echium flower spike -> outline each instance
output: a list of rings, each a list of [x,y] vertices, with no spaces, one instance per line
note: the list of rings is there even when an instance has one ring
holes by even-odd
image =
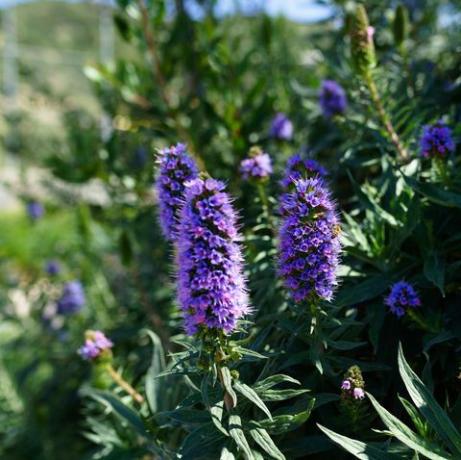
[[[322,83],[319,99],[321,109],[325,118],[330,118],[344,113],[347,107],[347,100],[345,91],[340,84],[333,80],[324,80]]]
[[[403,4],[399,4],[396,8],[395,13],[393,24],[393,31],[394,41],[397,47],[401,47],[406,39],[408,35],[409,29],[409,17],[407,8]]]
[[[267,179],[272,173],[272,162],[270,157],[267,153],[263,152],[261,148],[257,146],[255,146],[250,149],[248,158],[244,159],[240,164],[240,172],[244,180],[248,181],[252,180],[260,182]]]
[[[414,287],[409,283],[402,280],[392,285],[390,293],[385,299],[384,303],[389,307],[390,311],[398,317],[402,317],[408,308],[418,308],[421,304],[420,299]]]
[[[367,76],[376,65],[376,58],[373,40],[374,28],[370,26],[366,11],[363,5],[359,4],[351,18],[350,39],[351,37],[351,52],[352,62],[357,73],[362,76]]]
[[[274,117],[271,122],[269,133],[270,137],[280,140],[288,141],[292,139],[293,135],[293,125],[292,121],[288,118],[286,114],[279,112]]]
[[[196,163],[187,152],[186,145],[178,143],[177,145],[164,149],[160,151],[157,160],[159,167],[156,182],[156,186],[159,203],[159,219],[162,230],[165,237],[168,241],[175,241],[177,237],[180,209],[184,199],[184,191],[186,182],[198,177],[198,169]]]
[[[107,351],[113,347],[113,342],[108,339],[103,332],[99,331],[88,330],[85,334],[85,342],[83,346],[79,348],[78,352],[81,357],[85,360],[92,361],[98,358],[105,353],[109,357],[111,353]]]
[[[290,292],[295,302],[324,300],[331,301],[337,282],[336,275],[341,247],[339,239],[339,222],[336,210],[336,205],[331,196],[327,186],[322,178],[318,176],[311,178],[294,180],[292,190],[284,194],[281,199],[281,206],[282,222],[280,230],[279,257],[279,272],[283,279],[286,287]]]
[[[357,399],[364,399],[365,395],[364,388],[365,384],[360,368],[357,366],[351,366],[348,370],[344,376],[341,386],[342,394],[342,398]]]
[[[423,131],[420,140],[420,146],[421,156],[428,158],[446,158],[448,154],[454,152],[455,148],[455,144],[452,135],[451,129],[440,120],[436,123],[431,125],[427,125],[423,127]]]
[[[320,176],[324,177],[328,175],[328,171],[314,159],[302,159],[299,154],[295,154],[288,159],[283,179],[280,182],[282,187],[286,190],[293,187],[296,180],[302,179],[306,179],[310,177]]]
[[[185,191],[185,203],[182,209],[179,230],[177,263],[178,261],[178,298],[184,318],[186,334],[193,335],[202,330],[211,329],[226,333],[232,332],[236,327],[237,321],[250,311],[243,270],[243,259],[239,242],[240,238],[237,228],[237,217],[223,183],[211,178],[204,179],[198,178],[187,183]]]
[[[73,280],[75,281],[70,281],[65,284],[62,294],[57,303],[57,312],[64,315],[76,313],[81,310],[85,303],[85,294],[81,282],[77,280]]]

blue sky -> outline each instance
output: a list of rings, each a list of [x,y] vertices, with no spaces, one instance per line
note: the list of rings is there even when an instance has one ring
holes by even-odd
[[[270,15],[277,15],[282,14],[293,20],[303,22],[316,21],[329,16],[330,8],[316,4],[315,0],[219,0],[218,5],[218,9],[221,14],[233,12],[238,4],[243,11],[260,10],[264,4],[264,8]],[[29,0],[0,0],[0,7],[5,7],[20,3],[24,3]],[[102,2],[108,3],[103,0]]]

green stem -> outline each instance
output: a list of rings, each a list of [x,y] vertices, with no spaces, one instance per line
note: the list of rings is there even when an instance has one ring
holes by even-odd
[[[438,329],[433,326],[428,324],[420,314],[413,309],[409,308],[407,312],[410,318],[418,324],[423,330],[434,333],[439,333]]]
[[[407,161],[409,156],[394,128],[390,119],[385,109],[380,96],[376,85],[370,72],[365,76],[365,81],[369,90],[371,98],[374,104],[379,116],[381,122],[384,128],[387,132],[391,141],[394,145],[396,149],[401,160]]]
[[[109,364],[107,368],[109,374],[116,384],[128,393],[134,400],[140,404],[142,404],[144,400],[143,396],[136,391],[129,383],[125,381],[119,372],[118,372]]]
[[[263,183],[258,183],[257,186],[262,208],[264,219],[266,220],[267,224],[271,230],[272,231],[274,227],[273,227],[271,214],[270,211],[270,206],[266,191],[266,188]]]

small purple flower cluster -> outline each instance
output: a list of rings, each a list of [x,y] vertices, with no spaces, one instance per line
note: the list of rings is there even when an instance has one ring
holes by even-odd
[[[64,287],[63,292],[60,298],[57,303],[57,313],[63,315],[76,313],[81,310],[81,309],[85,303],[85,296],[82,284],[81,285],[80,281],[75,280],[66,283]]]
[[[55,260],[48,260],[45,266],[45,270],[47,274],[51,276],[55,276],[59,274],[61,270],[61,268],[59,262]]]
[[[181,216],[178,240],[178,297],[184,317],[186,332],[190,335],[197,333],[201,327],[221,330],[228,333],[235,329],[237,320],[249,312],[248,296],[246,291],[242,265],[243,261],[236,222],[237,218],[228,195],[224,191],[224,183],[211,179],[195,179],[186,184],[185,201]]]
[[[280,183],[284,189],[286,189],[293,185],[296,180],[302,179],[306,179],[310,177],[320,176],[324,177],[328,175],[328,171],[314,159],[305,159],[304,161],[298,153],[288,159],[284,176]]]
[[[280,140],[284,140],[288,141],[292,139],[293,135],[293,125],[290,119],[283,113],[279,112],[275,116],[272,120],[269,132],[270,137]]]
[[[31,201],[27,203],[27,213],[32,221],[35,221],[43,217],[44,213],[44,208],[42,204],[36,201]]]
[[[332,80],[325,80],[322,84],[319,99],[320,106],[325,117],[328,118],[344,113],[347,107],[347,101],[346,94],[343,88],[336,81]]]
[[[427,125],[423,127],[423,132],[420,139],[421,156],[428,158],[443,158],[455,150],[455,144],[452,135],[451,129],[442,122],[440,121],[432,125]]]
[[[365,395],[363,388],[357,387],[353,387],[353,384],[350,379],[344,379],[341,385],[341,389],[347,394],[355,399],[364,399]]]
[[[113,342],[106,337],[103,332],[99,331],[87,331],[86,335],[86,339],[84,345],[79,348],[78,352],[81,357],[85,360],[93,360],[100,356],[102,352],[109,349],[113,347]]]
[[[280,230],[279,259],[279,271],[295,302],[318,299],[331,300],[336,284],[336,273],[339,260],[340,247],[339,234],[339,223],[336,211],[336,206],[323,179],[318,176],[306,179],[293,180],[293,190],[282,195],[281,212],[283,218]]]
[[[419,298],[417,293],[412,285],[404,281],[400,281],[392,285],[390,294],[386,297],[384,302],[390,309],[390,311],[398,317],[402,317],[404,315],[407,308],[415,308],[420,306],[421,302]]]
[[[243,179],[247,181],[252,179],[257,180],[263,180],[269,177],[273,173],[272,166],[272,162],[270,157],[267,153],[263,152],[259,149],[256,151],[258,152],[243,160],[240,165],[240,171]]]
[[[158,158],[159,168],[156,185],[159,201],[159,206],[160,210],[159,215],[160,224],[165,238],[170,241],[176,241],[179,222],[180,209],[184,200],[184,191],[186,182],[198,177],[198,169],[194,161],[188,154],[185,144],[178,143],[178,144],[167,149],[161,150]]]

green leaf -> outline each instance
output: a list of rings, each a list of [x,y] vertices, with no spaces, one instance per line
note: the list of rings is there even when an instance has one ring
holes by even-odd
[[[280,401],[290,399],[297,396],[300,396],[310,391],[311,390],[305,389],[287,389],[275,390],[269,389],[264,391],[258,390],[258,394],[263,401]]]
[[[372,395],[367,393],[368,396],[371,402],[384,424],[397,439],[410,448],[420,453],[431,460],[444,460],[453,458],[436,445],[427,441],[423,438],[415,433],[407,426],[380,405]]]
[[[233,403],[234,408],[237,404],[237,396],[233,388],[232,383],[232,377],[230,371],[227,367],[221,367],[220,370],[222,378],[222,383],[226,391],[231,398]]]
[[[222,420],[224,412],[224,401],[219,401],[210,407],[210,413],[213,423],[218,429],[220,431],[227,436],[229,436],[229,434],[222,424]]]
[[[182,459],[207,460],[213,458],[217,458],[221,447],[225,441],[220,433],[214,430],[212,424],[208,423],[197,428],[189,433],[183,442],[178,453]]]
[[[398,459],[398,457],[394,456],[375,447],[360,441],[352,439],[334,432],[319,424],[317,424],[320,430],[326,434],[331,440],[360,460],[385,460]]]
[[[362,204],[365,208],[370,210],[376,215],[393,227],[401,226],[402,224],[400,221],[396,220],[394,216],[382,208],[375,200],[370,193],[366,191],[356,182],[348,170],[348,174],[352,184],[355,192],[358,198]]]
[[[244,455],[247,460],[253,460],[254,458],[253,454],[247,440],[246,439],[244,433],[242,429],[241,419],[237,414],[232,414],[229,418],[229,431],[230,435]]]
[[[379,274],[379,275],[367,277],[365,280],[352,286],[343,287],[339,292],[334,304],[339,307],[354,305],[376,297],[384,292],[393,281],[393,277],[385,274]]]
[[[126,421],[135,429],[137,433],[143,437],[147,437],[147,432],[142,420],[134,410],[127,406],[121,401],[109,392],[102,391],[98,391],[87,389],[84,393],[113,410],[120,418]]]
[[[444,297],[445,297],[444,287],[445,277],[445,265],[436,252],[431,251],[425,259],[424,266],[424,273],[427,279],[433,283],[437,287],[438,287]]]
[[[145,388],[146,396],[151,412],[154,413],[158,410],[159,402],[164,396],[160,390],[161,385],[156,378],[161,374],[165,367],[165,360],[163,348],[160,338],[153,332],[149,330],[144,330],[148,334],[152,341],[152,354],[151,363],[146,375]]]
[[[283,454],[277,447],[266,430],[259,428],[252,428],[249,432],[251,436],[258,445],[268,454],[273,458],[279,460],[285,460],[285,456]]]
[[[237,381],[234,384],[234,388],[246,398],[254,404],[259,408],[272,420],[272,416],[269,410],[265,404],[258,395],[255,390],[250,387],[244,383]]]
[[[427,420],[430,425],[437,433],[449,446],[453,453],[461,454],[461,436],[446,413],[442,409],[428,389],[411,368],[404,357],[402,346],[399,343],[398,359],[398,363],[400,374],[403,380],[407,390],[413,402]]]
[[[285,413],[274,415],[273,414],[272,419],[267,419],[255,421],[251,421],[249,424],[250,428],[256,427],[266,429],[271,434],[282,434],[296,429],[308,420],[315,403],[315,399],[311,398],[309,399],[303,399],[299,402],[287,410],[284,408]]]
[[[223,447],[221,451],[220,458],[219,460],[235,460],[235,458],[234,454],[230,451],[229,451],[227,447]]]
[[[271,388],[281,383],[291,383],[295,384],[300,385],[299,381],[290,376],[282,374],[276,374],[259,381],[254,386],[256,391],[263,391]]]
[[[459,194],[445,190],[439,185],[436,185],[428,183],[423,183],[416,180],[410,177],[403,175],[404,178],[407,183],[413,190],[429,199],[431,201],[442,206],[449,207],[456,207],[461,208],[461,194]]]

